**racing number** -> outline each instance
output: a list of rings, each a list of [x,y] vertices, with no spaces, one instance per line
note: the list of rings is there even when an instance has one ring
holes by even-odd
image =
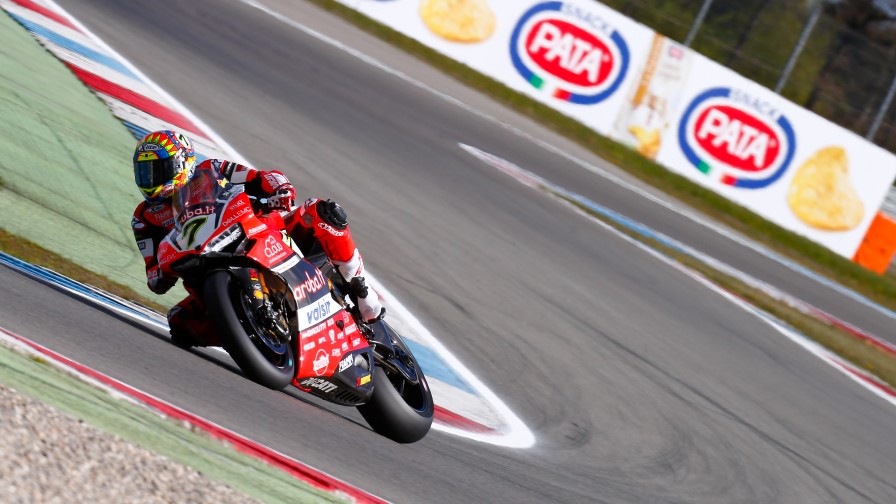
[[[183,234],[187,239],[186,249],[191,249],[194,242],[196,235],[199,229],[207,222],[208,218],[206,217],[200,217],[192,220],[185,225],[183,230]]]

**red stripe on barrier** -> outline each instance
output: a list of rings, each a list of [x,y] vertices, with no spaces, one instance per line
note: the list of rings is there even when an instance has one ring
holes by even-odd
[[[362,503],[386,504],[387,502],[291,458],[204,419],[136,389],[117,380],[56,353],[49,349],[0,327],[0,331],[48,357],[146,404],[167,416],[187,422],[205,431],[215,438],[226,441],[239,451],[264,461],[319,489],[331,492],[339,491]]]
[[[434,413],[434,420],[448,426],[460,428],[471,432],[488,433],[496,433],[494,429],[457,414],[440,406],[436,405]]]
[[[175,126],[180,129],[184,129],[195,135],[208,139],[195,124],[183,115],[146,97],[103,78],[68,62],[64,63],[89,87],[99,92],[106,94]]]
[[[33,2],[30,0],[10,0],[14,3],[22,7],[40,14],[58,23],[68,27],[76,31],[81,32],[81,30],[75,26],[72,22],[59,14]]]
[[[852,336],[885,352],[896,355],[896,347],[890,343],[863,332],[838,319],[827,313],[813,307],[809,307],[816,318],[828,323],[835,327],[844,331]]]
[[[896,398],[896,390],[888,385],[873,378],[859,371],[853,366],[835,358],[831,358],[831,361],[843,370],[858,379],[891,397]]]

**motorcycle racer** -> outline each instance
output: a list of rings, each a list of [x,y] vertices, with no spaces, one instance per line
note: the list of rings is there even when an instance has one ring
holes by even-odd
[[[145,199],[135,209],[131,225],[137,245],[144,259],[149,290],[162,295],[176,284],[177,278],[164,275],[159,267],[157,253],[159,245],[175,224],[171,198],[177,189],[185,185],[198,170],[214,170],[233,184],[242,184],[248,195],[266,199],[265,211],[288,212],[284,219],[287,233],[298,242],[307,242],[310,238],[320,244],[327,257],[348,284],[350,292],[357,298],[359,311],[365,320],[370,321],[383,317],[385,311],[373,290],[366,285],[363,261],[349,230],[346,214],[340,205],[329,200],[310,198],[292,213],[295,203],[295,188],[281,171],[262,171],[227,160],[207,159],[197,165],[195,152],[188,137],[172,130],[160,130],[148,134],[138,142],[133,158],[135,181]],[[220,344],[193,286],[185,284],[188,296],[173,307],[167,314],[172,340],[184,346],[212,346]]]

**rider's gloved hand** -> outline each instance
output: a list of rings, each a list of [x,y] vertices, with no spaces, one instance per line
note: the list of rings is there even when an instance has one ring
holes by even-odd
[[[151,291],[157,294],[164,294],[174,286],[178,278],[176,277],[167,276],[163,275],[160,268],[157,267],[147,273],[147,285]]]
[[[350,293],[354,296],[358,303],[358,309],[363,319],[368,322],[372,322],[381,319],[385,316],[385,309],[379,301],[377,294],[367,287],[364,277],[355,277],[349,282],[348,287]]]
[[[282,172],[275,170],[261,173],[261,190],[265,195],[267,202],[264,207],[268,210],[279,210],[290,211],[295,205],[295,189]]]

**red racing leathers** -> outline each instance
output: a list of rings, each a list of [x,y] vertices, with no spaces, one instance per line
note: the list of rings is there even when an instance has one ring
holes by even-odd
[[[333,202],[310,198],[285,220],[287,232],[299,243],[313,237],[320,243],[326,255],[348,282],[355,277],[363,277],[363,264],[345,220],[345,212]],[[174,225],[174,220],[171,199],[156,203],[141,202],[135,210],[132,222],[132,229],[139,250],[144,257],[148,288],[158,294],[165,294],[175,283],[178,278],[162,276],[156,255],[159,245]],[[293,189],[284,175],[278,171],[260,171],[238,163],[217,159],[204,161],[196,166],[196,170],[213,169],[234,184],[244,184],[247,194],[257,197],[268,197],[274,194],[285,195],[284,188],[294,197]],[[184,285],[189,295],[169,311],[168,318],[172,336],[177,336],[193,345],[202,346],[215,346],[219,342],[204,311],[204,306],[191,285]],[[381,313],[376,294],[371,292],[375,313],[364,314],[370,319]]]

